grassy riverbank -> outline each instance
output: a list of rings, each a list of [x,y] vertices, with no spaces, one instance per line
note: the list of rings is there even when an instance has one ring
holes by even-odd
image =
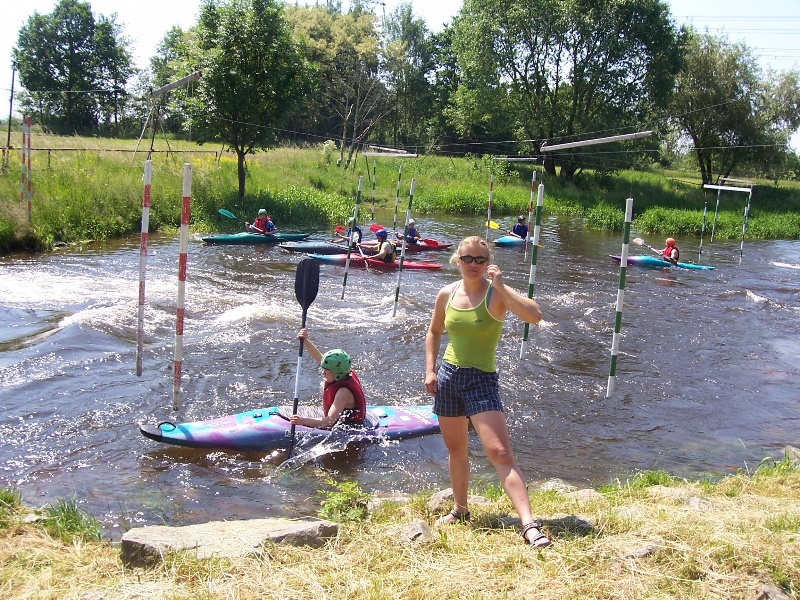
[[[348,172],[337,167],[329,144],[310,148],[283,148],[256,155],[248,161],[247,193],[243,201],[238,200],[235,156],[187,142],[158,140],[154,146],[149,231],[170,230],[180,226],[183,163],[192,164],[192,227],[199,231],[237,231],[242,224],[222,218],[217,211],[223,207],[248,220],[262,207],[267,208],[281,228],[299,230],[305,227],[341,223],[352,210],[360,175],[364,176],[361,201],[372,201],[372,159],[360,158]],[[21,250],[48,250],[54,243],[111,238],[140,232],[146,139],[134,154],[138,141],[46,136],[34,131],[32,214],[28,223],[27,202],[20,203],[20,156],[13,154],[7,172],[0,176],[0,253]],[[544,184],[544,213],[578,215],[589,228],[622,229],[626,197],[633,197],[636,228],[641,233],[680,236],[700,235],[707,201],[707,228],[714,211],[717,193],[704,193],[694,175],[660,170],[623,172],[609,177],[586,172],[572,185],[548,176],[538,169],[538,183]],[[528,211],[532,167],[523,163],[505,163],[485,158],[458,158],[423,156],[413,160],[383,159],[376,161],[375,197],[379,206],[394,207],[400,177],[400,207],[407,206],[411,178],[416,179],[413,214],[481,214],[486,212],[490,172],[494,173],[493,214],[499,218]],[[748,223],[748,238],[800,239],[800,184],[796,182],[757,182]],[[725,192],[721,199],[716,238],[735,238],[741,235],[746,193]]]
[[[320,549],[267,545],[258,556],[237,560],[197,560],[190,552],[167,556],[162,565],[151,569],[125,569],[116,546],[97,540],[92,520],[75,512],[73,502],[48,511],[44,520],[26,524],[18,495],[8,491],[0,496],[0,593],[3,598],[187,598],[322,598],[337,599],[522,598],[583,599],[702,598],[755,599],[766,586],[793,599],[800,595],[800,470],[788,457],[781,460],[766,459],[753,473],[742,472],[714,481],[680,481],[662,472],[643,472],[627,482],[579,492],[535,491],[531,494],[534,511],[555,543],[539,552],[525,546],[513,528],[503,528],[503,518],[513,513],[504,495],[495,489],[483,490],[486,504],[472,504],[472,526],[452,526],[436,532],[429,541],[408,542],[402,535],[402,525],[419,519],[431,524],[437,515],[427,509],[427,495],[414,496],[409,503],[385,502],[363,521],[347,507],[364,501],[360,490],[340,485],[324,497],[328,517],[349,515],[350,521],[341,524],[339,535]]]

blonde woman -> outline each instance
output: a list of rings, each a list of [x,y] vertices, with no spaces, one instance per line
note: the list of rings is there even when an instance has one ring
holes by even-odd
[[[512,455],[509,433],[499,394],[498,375],[496,371],[496,351],[506,313],[510,311],[525,322],[536,323],[542,318],[541,310],[535,301],[521,295],[503,283],[503,274],[499,267],[491,262],[491,251],[485,240],[474,235],[461,241],[450,261],[460,269],[461,279],[454,284],[447,285],[438,292],[426,338],[426,364],[425,387],[427,392],[434,396],[434,413],[438,415],[442,437],[448,451],[448,465],[455,506],[453,510],[437,520],[437,526],[470,520],[467,502],[469,476],[468,441],[468,423],[472,424],[490,461],[496,470],[501,484],[521,519],[523,540],[532,546],[542,548],[551,542],[540,530],[541,524],[533,520],[529,497],[523,476]],[[446,329],[449,338],[440,367],[436,367],[442,336]]]

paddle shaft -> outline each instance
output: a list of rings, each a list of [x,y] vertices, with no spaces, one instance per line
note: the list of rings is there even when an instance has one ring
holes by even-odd
[[[265,231],[236,216],[236,215],[225,209],[219,209],[219,213],[228,218],[234,219],[239,221],[245,224],[246,226],[251,227],[257,231],[262,234],[266,234]]]
[[[319,285],[319,264],[312,259],[303,259],[298,265],[295,283],[295,291],[296,297],[302,308],[301,328],[305,328],[308,308],[317,296]],[[300,337],[292,415],[297,413],[299,402],[299,379],[304,347],[304,339]],[[295,426],[293,422],[290,428],[290,439],[287,451],[287,459],[291,457],[295,441]]]

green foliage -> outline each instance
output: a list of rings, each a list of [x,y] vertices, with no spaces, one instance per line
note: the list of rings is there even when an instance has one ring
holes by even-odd
[[[21,493],[16,489],[11,489],[5,488],[0,490],[0,528],[6,528],[13,523],[21,505]]]
[[[591,228],[603,230],[620,230],[624,227],[625,217],[624,212],[602,201],[600,201],[586,212],[584,224]]]
[[[336,482],[332,480],[326,481],[335,491],[319,491],[324,497],[321,503],[322,508],[319,514],[329,520],[341,523],[363,521],[368,515],[367,505],[371,497],[362,491],[356,482]]]
[[[99,524],[93,516],[78,508],[77,501],[73,500],[59,500],[55,506],[47,506],[44,510],[45,519],[43,523],[44,529],[54,536],[59,538],[66,543],[70,543],[74,540],[99,541],[101,537]]]

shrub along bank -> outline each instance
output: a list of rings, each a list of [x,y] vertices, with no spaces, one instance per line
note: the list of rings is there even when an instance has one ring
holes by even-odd
[[[406,191],[411,177],[416,179],[413,211],[417,214],[480,214],[486,211],[490,173],[494,175],[493,213],[499,217],[528,211],[532,166],[474,157],[458,158],[427,156],[406,160],[390,159],[356,161],[353,170],[345,171],[335,165],[324,145],[312,148],[282,148],[256,155],[248,163],[246,196],[239,200],[235,157],[227,154],[191,153],[199,148],[186,142],[172,142],[170,148],[184,153],[154,153],[149,226],[150,232],[175,230],[180,224],[183,162],[192,164],[192,227],[198,231],[233,231],[242,225],[219,216],[218,210],[223,207],[247,219],[263,207],[284,227],[298,229],[342,223],[351,212],[361,175],[363,201],[371,200],[371,179],[373,164],[381,191],[376,197],[379,205],[394,206],[398,178]],[[0,254],[20,250],[40,251],[50,249],[55,243],[105,239],[139,233],[141,225],[144,153],[109,152],[98,141],[82,139],[80,149],[32,152],[33,214],[28,223],[26,202],[20,203],[20,175],[18,157],[0,177]],[[705,192],[685,174],[663,172],[623,172],[613,176],[585,172],[570,184],[538,172],[537,176],[545,186],[544,213],[582,216],[586,227],[620,230],[623,226],[626,197],[634,197],[635,228],[643,233],[679,236],[699,236],[705,207],[712,216],[717,193]],[[800,185],[793,181],[777,187],[768,182],[756,186],[748,223],[748,238],[800,239]],[[720,205],[716,236],[723,239],[740,237],[747,194],[725,192]],[[135,140],[104,140],[105,144],[135,148]],[[43,143],[53,146],[65,143],[65,138],[48,138]],[[73,138],[66,138],[72,146],[78,145]]]

